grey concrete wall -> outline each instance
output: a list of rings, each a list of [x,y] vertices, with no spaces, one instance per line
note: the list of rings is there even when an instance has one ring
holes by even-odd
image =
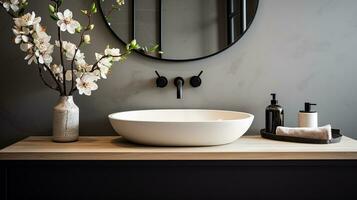
[[[293,126],[297,124],[297,113],[302,107],[304,101],[310,101],[318,104],[320,125],[331,123],[333,127],[342,129],[342,133],[348,136],[357,138],[357,78],[357,0],[261,0],[255,20],[245,36],[235,45],[219,55],[198,61],[178,63],[156,61],[136,54],[132,55],[126,63],[114,65],[112,74],[108,80],[99,82],[99,89],[90,97],[76,95],[75,99],[81,110],[80,129],[82,135],[109,135],[114,133],[107,119],[107,115],[113,112],[136,109],[165,108],[202,108],[225,109],[250,112],[255,115],[255,120],[248,134],[257,134],[260,128],[264,127],[264,111],[270,100],[269,93],[277,91],[280,104],[285,107],[286,125]],[[1,50],[0,101],[0,147],[30,135],[49,135],[51,131],[51,122],[52,108],[55,104],[58,96],[41,84],[35,66],[27,66],[23,60],[24,56],[15,45],[10,42],[12,35],[10,28],[13,22],[1,11],[0,18],[0,46]],[[100,15],[95,18],[96,28],[92,33],[93,45],[85,50],[88,58],[92,55],[96,49],[103,49],[108,43],[114,46],[122,46],[107,29]],[[189,77],[203,69],[203,87],[193,89],[186,83],[184,90],[184,100],[177,100],[172,80],[175,76]],[[162,89],[157,89],[154,84],[155,69],[170,79],[169,87]],[[47,5],[41,1],[31,1],[32,8],[44,17],[47,13]],[[88,4],[86,0],[68,1],[64,4],[77,11]],[[56,25],[52,24],[47,27],[52,34]],[[45,24],[51,20],[46,19]]]

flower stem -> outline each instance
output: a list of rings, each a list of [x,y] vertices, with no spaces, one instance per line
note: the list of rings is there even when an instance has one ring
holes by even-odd
[[[66,71],[64,63],[63,54],[63,49],[61,35],[61,31],[59,26],[57,29],[58,34],[58,38],[60,46],[60,58],[61,64],[63,68],[63,95],[65,96],[67,95],[66,84],[66,76],[65,78]],[[60,12],[59,11],[60,4],[59,1],[56,1],[57,6],[56,7],[56,12]]]
[[[56,82],[58,90],[59,91],[61,96],[62,96],[64,95],[62,90],[60,82],[58,81],[53,73],[49,67],[50,66],[48,66],[45,64],[43,64],[43,65],[50,74],[53,80]],[[37,62],[39,63],[38,59]]]
[[[98,61],[94,63],[91,70],[89,71],[92,72],[98,68],[98,66],[97,68],[99,62],[103,59],[109,57],[117,58],[120,57],[125,57],[125,56],[130,54],[132,52],[130,51],[126,51],[125,53],[118,56],[114,56],[106,55],[102,56]]]
[[[80,47],[83,43],[84,39],[83,36],[84,38],[84,33],[89,30],[89,26],[91,25],[91,14],[87,14],[88,19],[88,23],[85,30],[83,30],[81,34],[79,43],[73,57],[71,64],[71,71],[72,69],[71,74],[72,72],[71,88],[69,94],[69,95],[73,95],[71,94],[75,91],[74,88],[75,90],[74,83],[74,62],[76,58],[76,55]]]
[[[42,81],[45,85],[51,89],[61,92],[60,91],[58,87],[55,87],[49,84],[45,79],[43,75],[43,72],[41,67],[39,63],[38,65],[38,69],[40,77]]]

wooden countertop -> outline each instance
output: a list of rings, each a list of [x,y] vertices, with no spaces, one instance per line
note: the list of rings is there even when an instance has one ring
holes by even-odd
[[[40,136],[32,136],[0,150],[0,160],[332,160],[330,159],[338,160],[342,159],[347,160],[357,160],[357,141],[347,137],[343,137],[340,143],[334,144],[307,144],[283,142],[264,139],[259,136],[244,136],[230,144],[218,146],[204,147],[156,147],[139,145],[130,143],[119,136],[112,136],[80,137],[79,141],[72,143],[56,143],[52,142],[50,137]]]

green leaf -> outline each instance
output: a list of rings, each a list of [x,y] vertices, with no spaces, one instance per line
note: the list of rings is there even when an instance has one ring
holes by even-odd
[[[155,45],[151,47],[150,47],[148,51],[150,52],[154,52],[157,51],[157,50],[159,47],[158,43],[157,45]]]
[[[78,28],[77,27],[75,31],[78,33],[80,33],[82,30],[82,26],[80,24]]]
[[[138,50],[136,49],[140,49],[140,48],[139,44],[137,44],[133,46],[133,49]]]
[[[97,11],[96,5],[94,1],[91,6],[91,11],[92,13],[96,13]]]
[[[51,13],[50,16],[53,20],[58,21],[59,19],[56,15]]]
[[[85,15],[89,14],[88,13],[88,11],[86,10],[81,10],[81,12]]]
[[[134,46],[138,43],[137,42],[135,39],[131,41],[130,44],[130,45]]]
[[[52,13],[52,15],[55,11],[55,7],[53,5],[49,4],[48,8],[50,13]]]
[[[88,30],[93,30],[95,26],[96,25],[92,24],[88,26],[87,29]]]

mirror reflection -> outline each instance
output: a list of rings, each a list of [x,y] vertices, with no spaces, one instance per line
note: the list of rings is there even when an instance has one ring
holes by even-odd
[[[237,41],[246,31],[253,20],[258,6],[258,0],[127,0],[119,5],[117,0],[101,0],[101,5],[102,13],[105,18],[107,23],[112,31],[122,42],[127,43],[134,39],[141,45],[146,47],[142,53],[148,56],[160,59],[169,60],[190,60],[202,58],[215,54],[227,48]]]

